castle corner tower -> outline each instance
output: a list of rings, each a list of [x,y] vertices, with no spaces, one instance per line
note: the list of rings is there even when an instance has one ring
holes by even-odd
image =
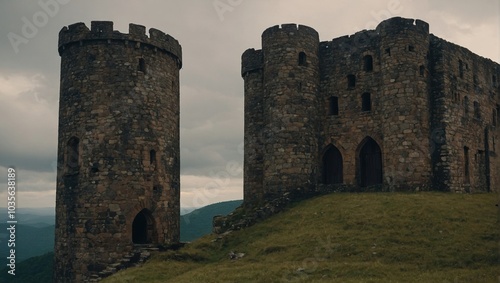
[[[179,131],[179,73],[182,63],[181,45],[174,38],[156,29],[150,29],[148,37],[144,26],[130,24],[129,33],[125,34],[113,30],[113,22],[92,22],[90,29],[82,23],[76,23],[60,30],[58,49],[61,59],[61,74],[59,120],[54,282],[81,282],[100,277],[106,268],[132,255],[136,247],[143,245],[163,245],[174,244],[179,241],[180,186]]]

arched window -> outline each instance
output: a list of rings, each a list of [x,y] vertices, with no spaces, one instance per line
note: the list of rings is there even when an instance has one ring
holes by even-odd
[[[347,87],[350,88],[354,88],[356,84],[356,76],[352,74],[348,74],[346,78],[347,78]]]
[[[339,184],[343,183],[343,161],[342,156],[338,148],[330,144],[325,152],[323,156],[323,184]]]
[[[371,111],[371,94],[366,92],[362,94],[362,110],[363,112],[367,111]]]
[[[145,60],[142,58],[140,58],[138,64],[138,71],[140,71],[144,73],[146,72]]]
[[[373,71],[373,57],[370,55],[366,55],[363,57],[364,67],[364,71],[369,72]]]
[[[329,115],[335,116],[339,114],[338,97],[334,96],[331,96],[329,100]]]
[[[66,151],[66,166],[68,170],[73,171],[78,170],[79,166],[79,139],[76,137],[71,137],[68,141]]]
[[[366,137],[360,145],[361,147],[359,154],[358,160],[359,164],[359,179],[361,187],[365,187],[375,185],[382,184],[382,155],[381,150],[379,146],[376,141],[369,137]]]
[[[306,66],[307,64],[307,57],[305,53],[304,52],[300,52],[299,54],[298,63],[299,66]]]
[[[148,209],[143,209],[136,215],[132,223],[132,240],[134,244],[145,244],[152,243],[154,235],[155,230],[153,218],[151,214]]]

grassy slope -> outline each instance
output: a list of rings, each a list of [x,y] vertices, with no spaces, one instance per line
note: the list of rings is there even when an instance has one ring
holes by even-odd
[[[369,194],[332,194],[301,202],[289,210],[245,230],[232,233],[223,240],[212,242],[214,236],[206,236],[176,252],[161,253],[142,267],[125,270],[105,280],[104,282],[311,282],[497,282],[500,273],[499,256],[499,226],[496,204],[498,199],[496,194],[469,195],[441,193],[402,194],[398,193],[373,193]],[[244,258],[234,261],[229,260],[227,254],[231,251],[247,253]]]

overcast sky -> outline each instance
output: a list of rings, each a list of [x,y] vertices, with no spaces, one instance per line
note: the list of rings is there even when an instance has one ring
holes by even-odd
[[[109,20],[114,22],[114,29],[128,34],[128,23],[134,23],[159,29],[179,40],[183,50],[183,67],[181,71],[181,205],[185,207],[201,206],[216,202],[242,198],[242,174],[240,169],[243,164],[242,146],[243,138],[243,81],[240,75],[240,55],[248,48],[261,49],[261,33],[268,27],[284,23],[300,23],[315,28],[323,41],[354,33],[363,29],[372,29],[382,20],[395,16],[422,19],[430,24],[430,31],[437,36],[465,47],[482,56],[500,63],[500,9],[498,0],[455,1],[407,0],[367,0],[363,1],[341,0],[332,1],[320,0],[224,0],[144,1],[62,0],[15,1],[1,0],[0,5],[0,184],[0,206],[6,206],[6,182],[7,167],[15,166],[18,172],[18,207],[49,207],[55,205],[55,193],[59,80],[60,59],[57,52],[58,31],[63,27],[78,22],[85,22],[89,28],[91,20]]]

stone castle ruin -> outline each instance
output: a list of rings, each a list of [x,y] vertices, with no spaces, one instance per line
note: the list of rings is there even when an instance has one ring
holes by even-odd
[[[429,25],[424,21],[395,17],[380,23],[375,30],[365,30],[352,35],[321,42],[316,31],[310,27],[292,24],[271,27],[263,32],[261,50],[249,49],[243,53],[241,74],[244,80],[245,102],[244,192],[245,205],[255,206],[295,190],[307,192],[322,190],[370,191],[434,190],[457,192],[481,192],[498,191],[500,184],[499,132],[500,114],[500,65],[429,33]]]
[[[428,33],[429,25],[422,21],[397,17],[381,22],[376,29],[321,42],[317,32],[309,27],[292,24],[271,27],[262,33],[262,50],[246,50],[242,57],[245,98],[244,207],[255,209],[257,217],[264,218],[266,202],[271,214],[294,192],[311,193],[334,191],[384,191],[435,190],[453,192],[479,192],[500,191],[500,145],[500,65]],[[92,22],[90,30],[82,22],[65,27],[60,31],[58,50],[61,57],[61,74],[56,205],[55,282],[95,281],[122,267],[137,256],[137,248],[179,243],[180,199],[179,136],[179,71],[182,66],[181,46],[174,38],[156,29],[150,29],[148,37],[143,26],[131,24],[128,35],[114,31],[112,22]],[[214,230],[234,229],[230,218],[214,220]],[[255,220],[236,219],[243,227]]]
[[[134,247],[148,244],[161,245],[175,244],[179,241],[180,202],[179,131],[179,71],[181,67],[181,47],[175,38],[151,28],[147,37],[143,26],[130,24],[129,35],[113,31],[113,22],[92,22],[90,30],[82,23],[73,24],[60,30],[58,48],[61,59],[61,74],[56,205],[55,282],[81,282],[99,278],[109,266],[134,259]]]

